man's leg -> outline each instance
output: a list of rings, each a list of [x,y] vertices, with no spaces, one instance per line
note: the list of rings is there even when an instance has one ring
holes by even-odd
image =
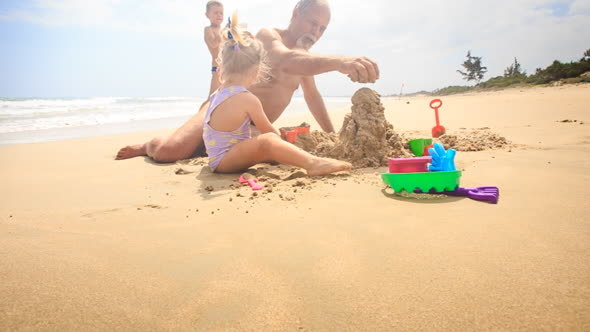
[[[115,159],[119,160],[126,159],[138,156],[146,155],[159,162],[174,162],[178,160],[190,158],[197,152],[203,151],[203,142],[202,138],[204,117],[209,104],[205,102],[197,114],[196,114],[171,135],[167,137],[157,137],[144,144],[126,146],[119,151]]]

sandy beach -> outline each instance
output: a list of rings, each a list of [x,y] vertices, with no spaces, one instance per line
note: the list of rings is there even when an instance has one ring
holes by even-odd
[[[494,205],[456,197],[421,199],[394,194],[379,178],[387,167],[365,168],[318,178],[300,177],[300,170],[285,166],[261,166],[258,175],[266,189],[256,194],[237,182],[238,175],[213,175],[201,158],[170,164],[156,164],[143,157],[115,162],[116,151],[126,144],[141,143],[155,136],[172,132],[168,129],[69,141],[0,146],[0,238],[0,330],[104,330],[305,331],[473,330],[590,330],[590,97],[590,84],[555,87],[520,88],[442,97],[441,121],[449,134],[472,130],[488,130],[507,139],[511,143],[500,149],[456,153],[457,167],[463,170],[462,187],[493,185],[501,188],[500,204]],[[434,123],[434,113],[428,106],[432,97],[382,97],[386,118],[400,134],[427,138]],[[276,128],[308,121],[313,129],[320,129],[309,113],[284,116],[275,124]],[[349,109],[330,110],[335,127],[340,128]]]

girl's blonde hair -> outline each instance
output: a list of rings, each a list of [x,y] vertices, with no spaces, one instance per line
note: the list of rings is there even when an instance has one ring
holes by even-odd
[[[242,75],[255,66],[259,66],[259,72],[258,79],[264,79],[268,73],[268,68],[265,62],[265,57],[266,53],[260,41],[255,38],[252,34],[244,30],[239,26],[238,15],[234,12],[226,28],[221,31],[222,43],[221,51],[217,60],[221,69],[221,80],[225,81],[232,76]]]

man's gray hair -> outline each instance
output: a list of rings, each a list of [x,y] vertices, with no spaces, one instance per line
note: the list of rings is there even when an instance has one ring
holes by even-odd
[[[299,9],[302,13],[306,11],[311,5],[320,5],[329,7],[328,1],[326,0],[299,0],[295,7],[295,9]]]

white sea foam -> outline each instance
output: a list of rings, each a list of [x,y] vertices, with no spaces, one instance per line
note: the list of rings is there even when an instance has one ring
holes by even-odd
[[[16,99],[0,98],[0,144],[11,144],[11,137],[19,137],[19,142],[26,142],[29,136],[31,142],[44,141],[43,133],[50,130],[53,137],[58,130],[70,130],[74,128],[94,127],[87,132],[97,132],[100,126],[123,128],[128,127],[130,131],[144,130],[141,123],[145,123],[145,129],[154,127],[154,121],[162,120],[162,123],[171,124],[170,119],[179,119],[183,121],[196,113],[204,98],[191,97],[161,97],[139,98],[113,97],[102,97],[98,98],[54,99]],[[339,109],[349,107],[350,99],[346,97],[330,97],[324,99],[328,109]],[[286,111],[288,113],[306,112],[308,108],[302,97],[294,97]],[[83,133],[85,130],[76,130],[75,133]]]
[[[196,112],[202,100],[197,98],[188,98],[167,97],[163,98],[98,98],[76,99],[4,99],[0,100],[0,133],[5,133],[60,128],[76,126],[90,126],[174,117],[190,115]]]

